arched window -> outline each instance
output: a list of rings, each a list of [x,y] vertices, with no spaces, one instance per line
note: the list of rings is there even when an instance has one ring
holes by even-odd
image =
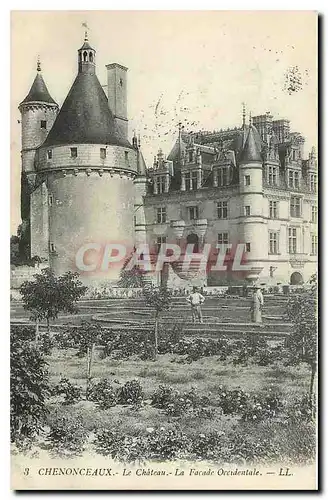
[[[293,285],[302,285],[304,281],[301,273],[299,272],[293,272],[290,278],[290,284]]]
[[[89,52],[89,61],[92,62],[93,62],[93,56],[92,52]]]
[[[197,234],[193,233],[192,233],[188,235],[186,241],[188,246],[189,245],[194,245],[193,248],[193,253],[198,253],[199,251],[199,238]]]
[[[86,62],[87,62],[87,54],[86,50],[83,54],[83,61]]]

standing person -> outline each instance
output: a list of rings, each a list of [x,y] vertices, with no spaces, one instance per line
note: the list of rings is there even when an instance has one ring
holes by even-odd
[[[202,311],[201,310],[201,305],[205,300],[204,296],[200,293],[198,292],[196,287],[193,287],[193,290],[191,294],[187,297],[187,301],[191,304],[191,308],[192,314],[193,323],[196,323],[196,319],[198,319],[200,323],[203,323]]]
[[[263,295],[261,291],[261,287],[259,286],[254,286],[253,290],[251,306],[250,310],[251,312],[251,318],[252,322],[260,324],[262,324],[262,310],[264,302]]]

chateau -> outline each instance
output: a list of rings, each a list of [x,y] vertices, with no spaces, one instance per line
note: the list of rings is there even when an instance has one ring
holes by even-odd
[[[201,276],[195,267],[185,274],[179,262],[168,266],[162,276],[173,286],[183,286],[198,276],[204,284],[218,285],[242,278],[269,284],[301,283],[313,274],[317,267],[317,164],[314,148],[307,159],[303,155],[304,139],[300,133],[291,131],[289,120],[276,120],[269,112],[247,119],[244,110],[241,124],[233,129],[210,132],[186,132],[180,125],[176,143],[166,158],[160,149],[152,166],[147,168],[140,149],[140,142],[135,136],[129,142],[127,110],[127,68],[117,63],[107,64],[107,96],[96,75],[96,52],[86,38],[78,53],[78,74],[60,110],[52,98],[43,79],[39,62],[36,77],[28,94],[19,106],[22,117],[22,152],[21,211],[23,232],[30,257],[38,256],[59,274],[76,268],[75,257],[79,248],[86,243],[120,242],[130,248],[146,243],[155,251],[162,243],[194,244],[194,252],[201,253],[204,243],[226,250],[226,272],[208,272]],[[251,268],[241,276],[235,275],[231,269],[235,247],[244,243],[244,259]],[[114,269],[102,279],[117,280],[118,270]]]

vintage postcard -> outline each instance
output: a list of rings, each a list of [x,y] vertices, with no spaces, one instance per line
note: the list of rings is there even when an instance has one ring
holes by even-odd
[[[317,150],[318,14],[311,11],[16,11],[11,13],[11,291],[11,483],[14,490],[317,490],[318,365],[317,361],[318,157]]]

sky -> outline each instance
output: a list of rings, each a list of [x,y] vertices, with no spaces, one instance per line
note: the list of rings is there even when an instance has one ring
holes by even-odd
[[[29,91],[36,73],[36,63],[39,54],[42,67],[42,73],[51,95],[61,106],[75,78],[77,70],[77,51],[83,42],[85,28],[81,25],[87,22],[90,44],[96,49],[97,74],[101,84],[106,85],[106,63],[117,62],[128,67],[128,109],[130,138],[135,130],[140,135],[142,151],[149,167],[159,147],[168,155],[177,137],[179,120],[184,124],[186,130],[216,130],[242,125],[242,103],[245,102],[247,111],[255,115],[270,111],[275,119],[286,118],[290,120],[292,130],[300,132],[306,138],[305,151],[306,155],[317,142],[317,65],[316,16],[314,12],[290,11],[84,11],[12,11],[11,29],[11,231],[14,235],[20,220],[20,114],[17,108]],[[297,82],[290,91],[288,76],[297,74]]]

